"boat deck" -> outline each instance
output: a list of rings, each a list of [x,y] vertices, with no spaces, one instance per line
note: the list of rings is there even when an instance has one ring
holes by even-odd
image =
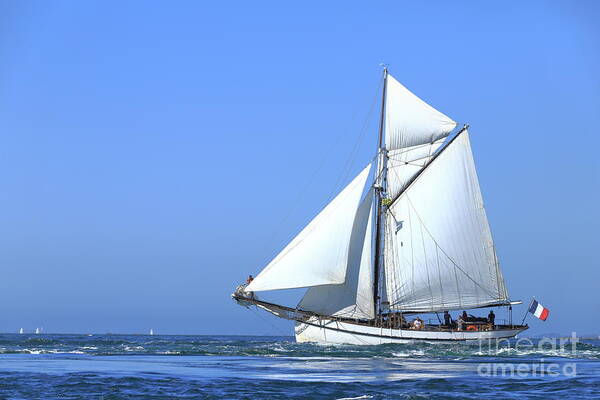
[[[312,312],[280,305],[260,300],[255,297],[244,296],[238,293],[233,293],[232,298],[241,305],[247,306],[254,305],[279,317],[302,323],[305,323],[310,320],[322,322],[329,321],[374,328],[408,331],[423,332],[483,332],[524,330],[528,328],[528,325],[502,324],[491,324],[480,319],[471,321],[467,319],[464,323],[461,330],[455,323],[450,326],[440,323],[436,324],[428,323],[424,323],[420,329],[416,328],[405,321],[400,313],[387,313],[378,318],[372,319],[359,319],[322,315]]]

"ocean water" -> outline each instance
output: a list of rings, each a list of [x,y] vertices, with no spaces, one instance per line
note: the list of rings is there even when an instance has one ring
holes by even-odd
[[[101,335],[34,335],[0,334],[0,399],[441,399],[484,398],[543,399],[600,398],[600,340],[581,340],[575,344],[567,342],[563,345],[539,340],[473,343],[415,343],[373,346],[296,344],[292,337]]]

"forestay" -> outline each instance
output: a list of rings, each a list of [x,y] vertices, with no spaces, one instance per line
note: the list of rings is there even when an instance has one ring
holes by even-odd
[[[373,283],[373,254],[372,250],[373,190],[370,190],[361,203],[354,220],[350,243],[345,284],[337,285],[326,285],[309,288],[298,307],[303,310],[307,310],[326,315],[355,318],[374,318]]]
[[[307,287],[321,285],[341,284],[345,282],[351,236],[353,229],[355,217],[370,171],[371,163],[348,185],[275,257],[247,287],[247,291],[261,291]]]
[[[478,307],[507,301],[508,295],[500,269],[498,265],[493,242],[484,207],[471,150],[468,133],[466,129],[456,137],[423,171],[390,207],[386,215],[385,260],[385,275],[388,300],[392,310],[419,312],[431,312],[453,309]]]

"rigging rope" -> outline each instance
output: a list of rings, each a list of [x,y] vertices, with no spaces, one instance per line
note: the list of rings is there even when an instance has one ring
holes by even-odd
[[[488,295],[493,298],[498,298],[498,294],[494,294],[484,287],[472,277],[449,256],[437,241],[422,219],[408,195],[405,195],[409,203],[408,216],[408,224],[411,228],[412,212],[416,215],[422,229],[424,229],[435,245],[438,268],[438,275],[441,284],[441,277],[439,274],[441,269],[440,264],[438,251],[441,251],[452,264],[454,268],[454,273],[456,282],[456,286],[459,293],[459,302],[462,308],[462,297],[460,294],[460,287],[458,280],[457,271],[461,272],[476,286],[482,289]],[[402,268],[398,268],[394,261],[400,257],[395,246],[390,246],[389,250],[393,252],[390,262],[394,267],[391,271],[386,268],[386,273],[388,280],[393,282],[392,285],[388,286],[395,298],[401,297],[400,294],[408,288],[402,285],[398,280],[398,273],[402,274]],[[414,277],[414,257],[413,240],[409,238],[411,249],[411,261],[408,262],[413,270],[412,274]],[[399,279],[405,282],[410,281],[412,284],[410,289],[413,295],[414,300],[414,280],[408,279]],[[386,230],[388,235],[392,236],[392,229],[386,223]],[[430,291],[431,291],[431,285],[428,267],[427,264],[427,278]],[[399,223],[391,209],[387,209],[395,222]],[[394,306],[400,304],[403,300],[397,300],[389,305]],[[423,236],[422,238],[423,250],[425,251],[425,244]],[[412,238],[412,227],[409,232]],[[386,241],[393,243],[391,238]]]
[[[426,231],[432,240],[435,244],[455,267],[455,268],[459,270],[469,279],[476,285],[478,286],[485,292],[492,297],[497,297],[492,293],[491,293],[485,288],[480,284],[465,271],[448,255],[435,239],[432,234],[424,223],[416,209],[407,194],[406,197],[410,206],[414,211],[417,216],[422,227],[424,227]]]
[[[283,330],[272,323],[270,319],[266,319],[254,308],[259,309],[257,308],[259,307],[256,306],[252,307],[248,307],[250,310],[262,320],[268,324],[273,328],[283,334],[280,336],[289,336],[289,333],[284,332]]]
[[[269,245],[273,243],[274,239],[281,233],[281,230],[290,217],[294,214],[301,201],[314,181],[325,165],[331,153],[338,145],[344,136],[344,132],[340,132],[324,154],[321,160],[317,165],[317,167],[310,176],[308,180],[294,200],[287,203],[290,206],[287,213],[285,214],[277,225],[269,239],[262,247],[261,253],[266,253]],[[347,159],[344,167],[335,185],[332,186],[332,190],[327,199],[331,199],[337,191],[338,184],[346,179],[344,179],[349,173],[356,157],[362,141],[366,132],[366,127],[371,117],[374,106],[378,97],[378,94],[374,99],[363,123],[353,149]],[[377,89],[377,93],[379,93],[381,84]]]
[[[329,198],[331,198],[338,190],[338,188],[342,182],[346,181],[351,171],[351,168],[355,161],[358,154],[358,151],[367,131],[367,126],[371,118],[374,109],[378,99],[381,88],[382,83],[381,81],[377,88],[377,90],[366,116],[364,120],[357,139],[349,156],[348,157],[340,175],[335,184],[332,188],[332,193],[330,193]]]

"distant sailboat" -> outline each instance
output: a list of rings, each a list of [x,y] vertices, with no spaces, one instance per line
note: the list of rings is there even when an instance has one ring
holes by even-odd
[[[42,330],[40,328],[36,328],[35,333],[36,334],[40,334]]]
[[[510,338],[529,326],[497,321],[465,315],[454,323],[426,322],[417,317],[411,324],[405,317],[417,314],[437,314],[453,310],[467,310],[485,307],[507,307],[510,313],[515,302],[510,300],[497,256],[483,202],[472,153],[467,125],[453,134],[458,124],[413,94],[384,69],[382,101],[375,166],[368,165],[252,280],[236,289],[232,296],[242,306],[255,305],[279,317],[295,321],[295,335],[298,342],[369,344],[391,343],[414,339],[431,340],[470,340]],[[309,288],[296,307],[289,307],[260,300],[254,292],[294,288]]]
[[[20,327],[19,334],[24,334],[24,330],[25,329],[21,328]]]
[[[154,333],[153,329],[150,329],[149,335],[152,335],[150,336],[154,335]]]

